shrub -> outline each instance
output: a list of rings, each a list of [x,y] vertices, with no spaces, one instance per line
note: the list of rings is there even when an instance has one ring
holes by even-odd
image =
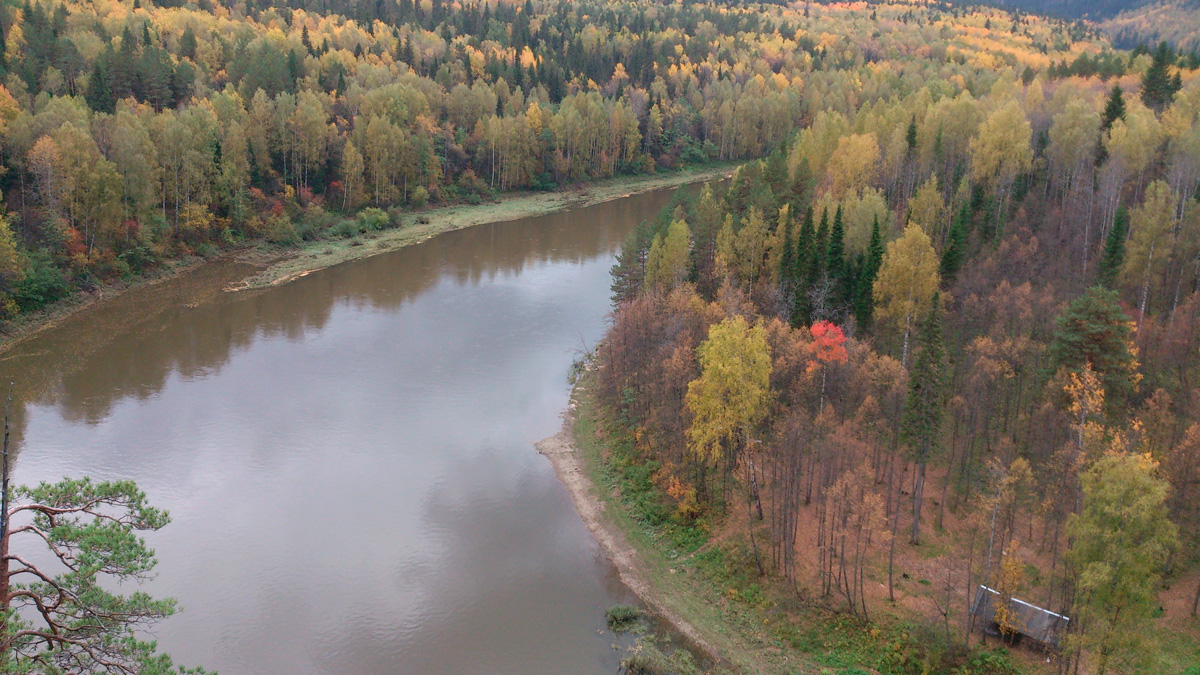
[[[49,254],[44,250],[37,250],[29,256],[23,279],[14,285],[12,297],[22,312],[32,311],[65,297],[69,293],[70,288],[64,275],[54,264]]]
[[[617,632],[622,632],[630,630],[637,621],[641,618],[642,614],[638,608],[629,605],[621,604],[616,604],[607,610],[606,615],[607,624],[610,630]]]
[[[410,202],[415,208],[420,208],[426,205],[430,198],[429,192],[424,186],[419,186],[413,190],[410,196]]]
[[[333,214],[314,204],[304,210],[296,230],[298,238],[308,241],[318,239],[338,221]]]
[[[1022,671],[1013,663],[1007,650],[1000,648],[988,650],[980,650],[972,652],[958,672],[964,675],[1016,675]],[[1195,672],[1200,675],[1200,667]]]
[[[269,242],[277,244],[292,244],[298,241],[298,234],[295,226],[293,222],[287,215],[279,214],[268,219],[264,227],[264,236]]]
[[[329,230],[329,234],[334,237],[347,238],[355,236],[360,233],[359,224],[356,220],[348,219],[343,219]]]
[[[157,260],[152,250],[147,246],[140,244],[136,244],[121,252],[117,257],[127,265],[130,272],[135,274],[144,272],[157,264]]]
[[[390,220],[388,214],[379,208],[371,207],[367,207],[360,211],[357,216],[357,221],[360,231],[364,232],[369,231],[385,229],[389,224]]]
[[[696,665],[690,653],[682,649],[676,649],[670,655],[666,654],[655,645],[647,640],[642,640],[631,655],[622,662],[622,666],[629,675],[699,675],[701,671]]]

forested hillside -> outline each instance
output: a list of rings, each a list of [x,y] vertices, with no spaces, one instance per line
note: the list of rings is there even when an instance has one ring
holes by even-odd
[[[1135,11],[1157,0],[992,0],[989,4],[1004,8],[1020,9],[1025,11],[1071,19],[1082,18],[1092,20],[1106,19],[1124,11]]]
[[[1118,14],[1101,24],[1119,46],[1130,48],[1145,44],[1153,45],[1161,41],[1169,42],[1179,50],[1189,53],[1200,52],[1200,3],[1195,0],[1166,0]]]
[[[762,639],[798,645],[828,644],[775,608],[797,594],[863,619],[916,620],[921,643],[896,654],[865,654],[854,664],[890,672],[1011,672],[965,666],[976,584],[1070,617],[1048,667],[1033,656],[1027,667],[1094,673],[1194,673],[1200,654],[1196,615],[1200,594],[1200,306],[1200,82],[1165,48],[1138,56],[1120,78],[1020,76],[1033,51],[1020,47],[985,69],[977,52],[958,73],[905,71],[904,86],[854,109],[828,105],[765,159],[746,164],[730,182],[681,199],[630,238],[613,273],[615,324],[597,352],[598,419],[619,466],[632,465],[622,489],[643,491],[627,501],[643,521],[684,552],[725,550],[726,579],[775,578],[778,594],[763,596],[747,584],[729,591],[779,626]],[[1006,18],[991,15],[992,33],[976,33],[980,45],[1010,33]],[[1020,621],[997,613],[1001,632],[1016,637]]]
[[[0,307],[7,318],[39,307],[76,289],[140,274],[180,255],[207,254],[261,239],[281,245],[399,224],[401,209],[446,202],[488,200],[509,189],[547,189],[614,175],[668,171],[683,164],[758,157],[825,112],[846,114],[924,90],[932,100],[989,90],[995,66],[1009,66],[1022,80],[1069,75],[1082,57],[1085,71],[1103,59],[1106,76],[1123,75],[1132,64],[1073,28],[1037,18],[908,3],[862,7],[578,2],[392,2],[274,6],[258,2],[162,6],[140,0],[89,2],[25,2],[0,8],[4,175],[0,179],[9,222],[0,231]]]

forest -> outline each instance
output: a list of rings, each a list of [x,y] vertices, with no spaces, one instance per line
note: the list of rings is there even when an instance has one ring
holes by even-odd
[[[1200,51],[1200,41],[1197,37],[1197,32],[1200,28],[1200,4],[1192,0],[1164,0],[1149,5],[1122,12],[1104,21],[1101,25],[1112,36],[1115,43],[1123,47],[1132,48],[1138,45],[1166,41],[1187,52]]]
[[[741,555],[748,575],[867,621],[883,617],[918,617],[942,646],[933,660],[946,672],[962,667],[977,628],[969,610],[977,584],[1069,617],[1051,666],[1029,666],[1076,673],[1195,672],[1200,581],[1200,284],[1200,80],[1164,45],[1138,54],[1120,76],[1022,77],[1022,63],[977,70],[967,83],[941,74],[850,110],[826,107],[762,159],[746,163],[730,181],[683,196],[630,237],[613,272],[614,324],[596,352],[595,388],[606,437],[641,474],[646,502],[635,504],[645,525],[701,535],[683,550],[709,550],[709,537]],[[1016,620],[996,614],[1001,635],[1017,637]]]
[[[0,320],[11,321],[70,295],[149,273],[172,261],[262,244],[281,248],[406,224],[419,209],[717,162],[745,162],[731,180],[686,193],[630,237],[614,269],[612,327],[596,352],[595,393],[610,441],[625,449],[649,496],[639,507],[645,523],[689,534],[678,545],[694,552],[710,538],[740,553],[751,576],[867,627],[895,615],[927,628],[924,659],[905,672],[961,672],[975,639],[969,605],[978,584],[1072,617],[1050,667],[1030,651],[1028,667],[1097,673],[1194,672],[1200,591],[1200,207],[1200,81],[1194,45],[1161,33],[1129,33],[1120,50],[1096,25],[939,1],[782,4],[589,0],[232,1],[24,0],[0,6],[0,191]],[[1000,631],[1013,642],[1013,617],[998,612]]]
[[[480,203],[509,191],[554,189],[612,176],[670,171],[682,165],[759,158],[826,111],[846,116],[925,89],[931,99],[985,92],[1000,65],[1015,72],[1023,86],[1078,77],[1120,78],[1148,68],[1148,54],[1118,54],[1091,29],[1058,21],[922,2],[861,6],[808,4],[804,6],[574,2],[263,3],[252,0],[225,5],[106,0],[92,3],[31,1],[0,7],[0,126],[4,223],[0,228],[0,319],[11,320],[70,294],[152,272],[171,260],[216,254],[258,241],[280,247],[403,224],[403,211],[445,203]]]

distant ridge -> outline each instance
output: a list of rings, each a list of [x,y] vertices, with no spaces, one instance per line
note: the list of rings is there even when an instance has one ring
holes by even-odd
[[[1153,0],[992,0],[989,4],[1005,8],[1013,8],[1035,13],[1070,19],[1087,19],[1098,21],[1114,17],[1121,13],[1153,4]],[[1196,4],[1197,0],[1186,0],[1187,4]]]
[[[1195,53],[1200,50],[1200,0],[1162,0],[1132,10],[1124,11],[1104,22],[1103,27],[1111,35],[1115,45],[1124,48],[1132,48],[1141,44],[1152,45],[1163,40],[1184,53]]]

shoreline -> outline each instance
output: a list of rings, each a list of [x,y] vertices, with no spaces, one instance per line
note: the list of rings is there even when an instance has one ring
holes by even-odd
[[[416,224],[334,240],[320,240],[292,248],[278,248],[259,243],[232,249],[212,258],[185,258],[168,263],[151,275],[100,286],[96,291],[80,291],[11,323],[0,335],[0,356],[16,346],[81,314],[133,291],[180,279],[218,263],[251,266],[251,270],[230,277],[223,287],[226,292],[259,289],[282,285],[328,267],[389,252],[424,241],[442,233],[479,225],[549,214],[611,201],[636,194],[701,182],[730,175],[739,162],[684,170],[668,174],[619,177],[588,184],[578,188],[539,193],[518,193],[487,204],[438,206],[404,215]]]
[[[404,219],[413,223],[345,239],[315,241],[290,250],[275,250],[274,260],[260,261],[261,249],[253,248],[238,256],[242,261],[266,266],[261,271],[225,288],[232,292],[265,288],[286,284],[314,272],[347,262],[371,257],[423,242],[440,234],[476,226],[551,214],[599,204],[638,194],[696,183],[729,176],[740,162],[686,170],[668,174],[621,177],[590,183],[576,189],[514,194],[494,202],[475,205],[447,205],[405,214]]]
[[[617,570],[621,580],[656,616],[667,624],[687,642],[690,647],[718,664],[729,665],[720,650],[708,641],[694,625],[669,606],[658,589],[649,581],[647,572],[639,562],[637,548],[630,543],[624,532],[607,513],[609,501],[597,495],[597,487],[589,476],[585,464],[588,460],[576,443],[574,424],[577,407],[573,397],[565,414],[563,428],[556,434],[535,443],[536,450],[549,460],[557,476],[567,489],[578,514]]]
[[[202,258],[193,256],[170,262],[150,275],[127,280],[121,280],[101,286],[92,291],[78,291],[52,304],[27,315],[23,315],[7,326],[0,335],[0,357],[13,348],[45,331],[53,329],[85,312],[106,304],[131,292],[139,291],[172,282],[223,263],[235,267],[244,263],[239,257],[246,253],[244,248],[230,250],[211,258]],[[262,268],[264,263],[245,263]]]

